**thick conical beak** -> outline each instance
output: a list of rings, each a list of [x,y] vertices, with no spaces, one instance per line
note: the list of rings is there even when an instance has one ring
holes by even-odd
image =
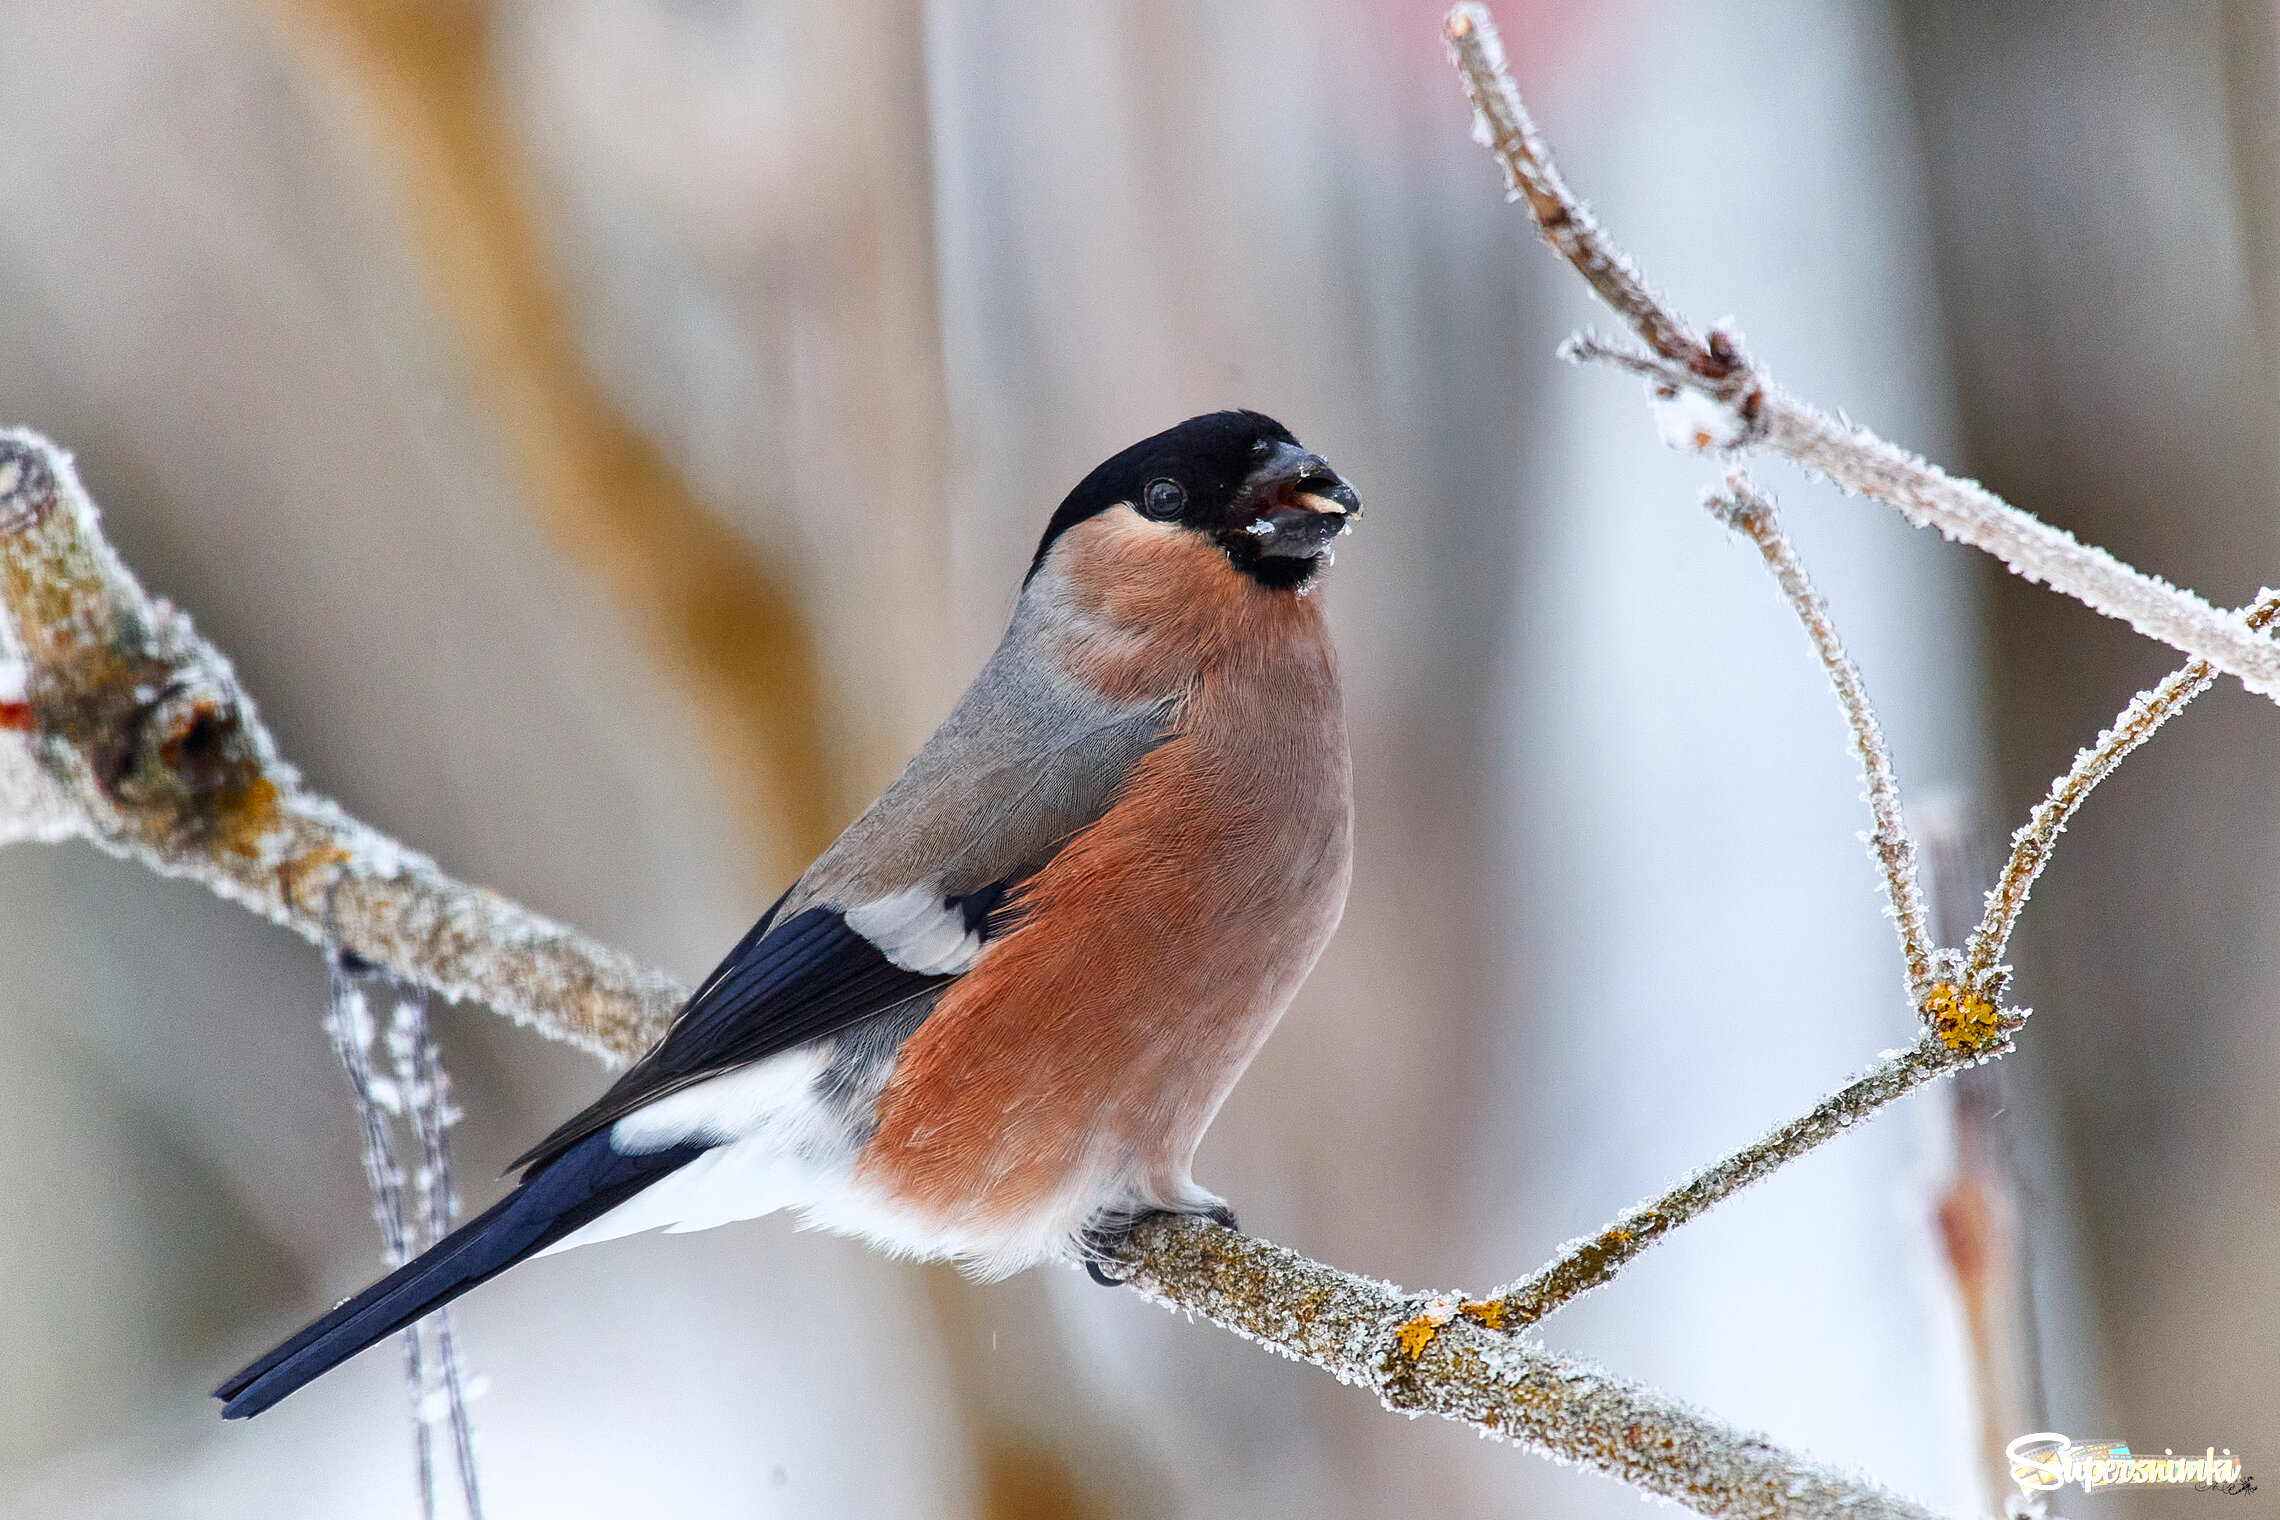
[[[1312,558],[1326,554],[1332,541],[1345,532],[1363,515],[1363,505],[1357,492],[1319,456],[1290,444],[1278,444],[1273,455],[1245,482],[1243,498],[1252,515],[1244,530],[1255,539],[1258,553],[1264,557]]]

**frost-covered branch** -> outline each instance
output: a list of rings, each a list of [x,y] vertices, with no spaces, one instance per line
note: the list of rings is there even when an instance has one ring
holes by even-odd
[[[0,736],[0,840],[81,838],[168,875],[189,877],[326,947],[337,944],[451,999],[484,1001],[517,1021],[617,1062],[633,1059],[658,1037],[686,990],[664,975],[482,888],[466,884],[312,792],[279,754],[227,659],[197,635],[184,612],[147,595],[110,549],[67,455],[28,431],[0,431],[0,597],[20,701],[0,710],[22,737]]]
[[[1678,1227],[1935,1078],[2002,1053],[2024,1015],[1996,1011],[1995,990],[1973,997],[1959,983],[1957,955],[1936,951],[1927,907],[1917,880],[1915,846],[1904,825],[1891,759],[1863,684],[1781,525],[1774,504],[1737,472],[1704,503],[1721,521],[1753,542],[1804,628],[1836,691],[1866,781],[1874,828],[1871,839],[1906,961],[1910,998],[1927,1024],[1913,1045],[1885,1055],[1870,1069],[1796,1118],[1618,1216],[1596,1235],[1571,1241],[1536,1274],[1490,1294],[1488,1323],[1516,1331],[1616,1276],[1633,1259]]]
[[[461,1117],[453,1098],[450,1079],[431,1031],[421,997],[399,992],[386,1037],[398,1094],[420,1158],[415,1175],[422,1249],[432,1248],[450,1233],[460,1209],[453,1180],[447,1132]],[[422,1328],[432,1326],[436,1348],[436,1375],[416,1390],[415,1418],[421,1423],[423,1465],[428,1459],[428,1435],[438,1423],[449,1431],[467,1520],[484,1520],[469,1404],[470,1390],[458,1351],[450,1309],[434,1313]]]
[[[1319,1264],[1282,1247],[1197,1220],[1156,1217],[1135,1231],[1131,1244],[1141,1258],[1128,1282],[1149,1297],[1368,1390],[1395,1412],[1437,1414],[1564,1461],[1574,1461],[1709,1516],[1923,1517],[1931,1513],[1914,1501],[1731,1428],[1677,1401],[1499,1329],[1503,1304],[1453,1294],[1421,1296]]]
[[[2142,572],[1872,434],[1784,394],[1758,374],[1731,335],[1713,330],[1704,340],[1653,291],[1563,182],[1504,65],[1501,43],[1486,7],[1466,2],[1448,13],[1446,39],[1476,113],[1476,135],[1502,164],[1515,199],[1525,200],[1545,237],[1648,348],[1641,354],[1585,336],[1565,345],[1568,357],[1614,363],[1646,378],[1658,400],[1665,432],[1703,450],[1749,447],[1769,449],[1848,490],[1884,501],[1916,526],[1928,525],[1996,556],[2029,581],[2042,582],[2242,680],[2249,687],[2280,702],[2280,648],[2197,595]]]
[[[67,456],[29,432],[0,433],[0,621],[20,668],[22,700],[1,702],[0,840],[85,838],[118,855],[203,884],[327,947],[339,946],[437,994],[483,1002],[527,1025],[622,1062],[649,1046],[686,992],[675,980],[482,889],[465,884],[311,792],[279,755],[227,661],[171,605],[150,599],[111,552]],[[1924,1507],[1500,1330],[1499,1305],[1454,1294],[1413,1296],[1199,1220],[1156,1219],[1135,1233],[1126,1266],[1138,1291],[1375,1391],[1395,1411],[1438,1414],[1722,1517],[1928,1517]]]
[[[2161,726],[2215,681],[2215,667],[2198,658],[2136,697],[2058,779],[2016,836],[2008,863],[1964,952],[1934,950],[1917,1001],[1926,1026],[1912,1046],[1892,1054],[1797,1118],[1619,1215],[1597,1234],[1570,1242],[1536,1274],[1489,1295],[1481,1323],[1518,1330],[1614,1277],[1648,1247],[1713,1206],[1935,1078],[2004,1054],[2026,1014],[1999,1007],[2007,973],[1999,959],[2030,891],[2069,820],[2090,792]],[[1729,478],[1730,496],[1709,503],[1722,519],[1750,535],[1773,564],[1781,534],[1769,502],[1737,477]],[[1775,573],[1812,631],[1808,607],[1826,618],[1791,551],[1786,557],[1796,580]],[[2280,592],[2266,590],[2244,614],[2245,625],[2261,632],[2280,619]],[[1813,631],[1825,662],[1844,658],[1831,630],[1827,647]]]
[[[1624,1211],[1598,1234],[1572,1241],[1539,1271],[1488,1296],[1497,1313],[1485,1323],[1514,1330],[1537,1321],[1574,1298],[1613,1279],[1630,1262],[1676,1228],[1936,1078],[1994,1054],[2006,1047],[1954,1048],[1928,1029],[1908,1048],[1882,1056],[1876,1064],[1807,1111],[1710,1166],[1699,1169],[1665,1192]]]
[[[2091,792],[2158,729],[2214,683],[2218,671],[2210,660],[2195,658],[2153,687],[2137,693],[2092,745],[2078,752],[2068,771],[2053,781],[2050,791],[2013,838],[2012,849],[1995,887],[1988,894],[1985,915],[1968,941],[1963,966],[1964,985],[1991,999],[1999,994],[2003,969],[1999,963],[2021,912],[2066,825]],[[2261,637],[2280,614],[2280,593],[2266,588],[2244,613],[2243,624]]]
[[[402,1266],[418,1252],[418,1239],[407,1225],[404,1203],[404,1177],[390,1138],[386,1107],[401,1100],[397,1089],[387,1086],[372,1064],[374,1030],[369,1003],[359,982],[361,964],[342,952],[333,955],[330,967],[330,1008],[323,1024],[348,1079],[359,1120],[362,1161],[381,1233],[383,1265],[390,1270]],[[414,1324],[398,1336],[412,1416],[415,1451],[415,1481],[424,1520],[434,1520],[437,1513],[433,1429],[422,1409],[429,1385],[422,1326]]]
[[[1911,1004],[1919,1003],[1935,983],[1933,938],[1924,896],[1917,881],[1917,850],[1904,821],[1896,777],[1885,739],[1861,678],[1838,637],[1825,604],[1813,588],[1794,547],[1783,531],[1772,499],[1756,490],[1739,471],[1728,476],[1725,492],[1710,494],[1705,503],[1719,520],[1755,543],[1776,583],[1802,623],[1842,706],[1854,751],[1862,767],[1873,824],[1870,841],[1904,956]]]
[[[1747,365],[1717,332],[1706,341],[1647,284],[1633,262],[1602,230],[1586,205],[1568,189],[1507,71],[1500,36],[1485,5],[1459,4],[1447,14],[1446,33],[1452,56],[1475,109],[1474,139],[1495,153],[1506,174],[1512,200],[1525,200],[1545,238],[1584,278],[1597,296],[1643,340],[1657,357],[1703,382],[1712,398],[1748,417],[1756,407]]]

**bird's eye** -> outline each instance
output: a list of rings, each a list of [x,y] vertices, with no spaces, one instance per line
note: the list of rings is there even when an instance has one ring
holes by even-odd
[[[1148,482],[1142,494],[1142,508],[1146,515],[1157,520],[1166,520],[1176,517],[1184,507],[1186,499],[1184,488],[1176,481],[1166,478],[1159,478]]]

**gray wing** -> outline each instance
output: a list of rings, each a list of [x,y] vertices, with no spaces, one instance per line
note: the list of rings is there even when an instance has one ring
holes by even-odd
[[[1128,771],[1171,730],[1177,698],[1111,703],[1060,669],[1039,624],[1051,614],[1027,596],[996,655],[907,769],[749,932],[679,1012],[663,1039],[596,1101],[515,1162],[533,1175],[585,1137],[665,1095],[793,1047],[831,1038],[890,1016],[922,1016],[942,987],[964,972],[997,926],[993,918],[1007,893],[1105,810]]]
[[[957,899],[994,884],[1009,884],[1037,870],[1068,838],[1101,816],[1133,765],[1175,726],[1179,692],[1135,702],[1111,702],[1062,669],[1051,653],[1068,642],[1046,625],[1053,615],[1050,599],[1028,595],[999,649],[939,729],[882,797],[857,819],[796,884],[784,907],[791,914],[818,902],[850,911],[906,893]]]

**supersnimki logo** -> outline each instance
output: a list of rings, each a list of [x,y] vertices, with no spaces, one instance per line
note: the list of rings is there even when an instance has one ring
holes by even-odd
[[[2012,1477],[2029,1498],[2074,1482],[2085,1492],[2127,1488],[2182,1487],[2235,1494],[2255,1492],[2254,1480],[2247,1475],[2242,1458],[2226,1448],[2207,1447],[2203,1453],[2180,1455],[2166,1449],[2158,1455],[2135,1453],[2127,1444],[2108,1441],[2075,1441],[2061,1433],[2043,1432],[2018,1437],[2005,1448]]]

